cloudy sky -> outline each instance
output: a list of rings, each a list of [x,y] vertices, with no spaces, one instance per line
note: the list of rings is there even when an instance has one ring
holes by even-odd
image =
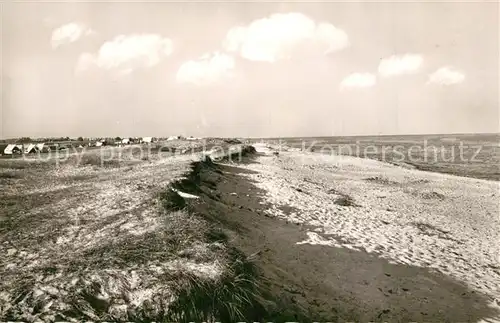
[[[214,2],[198,3],[64,2],[2,3],[2,99],[0,137],[33,136],[166,136],[174,134],[201,136],[296,136],[487,132],[499,132],[499,59],[498,4],[494,2],[352,2]]]

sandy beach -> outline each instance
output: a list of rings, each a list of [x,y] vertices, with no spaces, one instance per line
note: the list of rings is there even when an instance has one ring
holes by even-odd
[[[274,204],[269,214],[295,222],[318,227],[308,233],[308,238],[297,243],[319,244],[365,250],[399,263],[434,268],[467,282],[479,290],[500,298],[500,247],[498,243],[500,236],[500,219],[497,212],[500,183],[408,169],[372,160],[343,156],[335,156],[283,152],[277,157],[261,156],[256,163],[244,167],[259,172],[249,176],[258,186],[266,191],[265,201]],[[280,206],[290,206],[295,211],[287,212],[281,211]],[[256,146],[260,151],[266,153],[266,149]]]
[[[254,162],[239,166],[250,172],[243,175],[254,183],[263,192],[260,197],[261,203],[271,206],[264,211],[266,215],[307,227],[302,237],[294,243],[298,245],[318,245],[333,248],[367,252],[394,264],[400,264],[427,269],[444,274],[465,284],[474,291],[487,295],[492,307],[500,306],[500,248],[498,244],[500,227],[498,212],[499,182],[488,181],[408,169],[368,159],[297,152],[281,152],[277,156],[267,145],[255,145],[260,155]]]

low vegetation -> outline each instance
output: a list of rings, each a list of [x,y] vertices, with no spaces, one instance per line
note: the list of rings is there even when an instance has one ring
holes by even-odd
[[[337,205],[344,206],[353,206],[357,207],[358,206],[350,196],[346,195],[343,195],[335,199],[334,203]]]
[[[256,268],[249,259],[230,246],[223,230],[203,217],[192,213],[179,191],[196,192],[196,173],[202,165],[211,164],[210,159],[191,165],[191,156],[168,159],[152,159],[130,162],[105,158],[91,150],[83,155],[73,156],[63,162],[49,160],[40,165],[20,159],[8,161],[8,166],[0,174],[0,180],[16,180],[16,185],[11,185],[0,193],[0,252],[5,256],[0,259],[0,319],[18,321],[91,320],[96,321],[159,321],[163,320],[187,322],[194,320],[232,322],[263,313]]]
[[[0,179],[14,179],[21,178],[22,176],[22,174],[18,172],[8,171],[4,171],[6,172],[0,172]]]
[[[258,319],[266,316],[264,309],[256,267],[247,257],[235,250],[231,250],[229,264],[222,275],[218,280],[204,280],[190,274],[181,274],[177,278],[178,284],[175,289],[178,297],[169,307],[168,319],[177,322],[191,322],[195,321],[204,322],[210,321],[231,322],[246,320],[251,318]]]

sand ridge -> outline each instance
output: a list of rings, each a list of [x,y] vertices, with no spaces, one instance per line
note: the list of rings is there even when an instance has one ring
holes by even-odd
[[[168,249],[171,244],[168,239],[197,227],[202,228],[207,224],[188,216],[185,211],[167,212],[161,206],[157,195],[190,171],[191,163],[200,160],[202,156],[197,154],[173,156],[168,158],[145,160],[131,166],[106,168],[93,166],[76,166],[69,162],[57,168],[41,169],[32,169],[2,193],[2,198],[11,204],[6,210],[5,218],[12,222],[12,229],[7,230],[7,225],[1,231],[0,252],[3,256],[0,262],[0,271],[3,279],[0,285],[0,318],[53,321],[58,319],[73,320],[79,315],[98,320],[104,315],[124,320],[142,312],[146,303],[154,305],[152,311],[160,311],[176,299],[173,290],[177,280],[167,277],[178,274],[189,274],[214,281],[225,269],[224,265],[215,257],[210,245],[199,245],[197,240],[181,242],[174,247],[190,255],[180,260],[173,251]],[[84,299],[80,296],[90,292]],[[0,212],[0,218],[5,214]]]

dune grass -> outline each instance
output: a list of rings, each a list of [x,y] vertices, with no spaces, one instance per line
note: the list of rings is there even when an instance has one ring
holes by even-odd
[[[35,163],[19,160],[1,174],[15,174],[17,166],[30,167],[21,172],[29,175],[0,200],[0,218],[4,217],[0,237],[5,243],[0,249],[5,256],[0,262],[0,320],[23,321],[85,320],[100,321],[216,321],[226,322],[251,318],[264,311],[259,298],[261,287],[252,261],[231,247],[223,229],[198,214],[192,213],[186,202],[176,191],[198,191],[197,182],[199,169],[212,163],[208,157],[203,163],[195,163],[182,179],[172,182],[165,179],[186,167],[143,161],[148,168],[138,168],[128,172],[106,168],[123,165],[110,164],[88,170],[88,166],[102,166],[101,155],[89,150],[76,165],[79,156],[73,156],[60,165],[51,160],[40,167]]]
[[[190,322],[195,321],[206,322],[210,321],[225,322],[235,322],[243,320],[256,319],[264,317],[265,310],[263,304],[263,299],[260,292],[261,288],[258,278],[256,267],[249,259],[236,250],[232,250],[231,260],[223,275],[217,281],[204,280],[190,274],[182,273],[176,278],[178,282],[175,287],[177,298],[169,307],[168,320],[178,322]]]
[[[176,273],[174,289],[176,300],[168,307],[168,311],[162,319],[178,322],[191,322],[195,321],[206,322],[212,321],[223,322],[233,322],[251,319],[260,319],[265,316],[266,310],[261,292],[263,288],[259,279],[258,271],[252,260],[236,249],[229,246],[228,238],[223,229],[215,225],[209,223],[204,232],[204,242],[224,245],[228,255],[227,264],[221,276],[216,280],[204,279],[189,273]],[[194,163],[190,174],[185,178],[174,183],[173,187],[193,193],[200,192],[197,182],[199,178],[199,173],[202,168],[213,166],[212,161],[208,159],[202,162]],[[182,209],[189,210],[188,206],[182,197],[175,191],[169,189],[160,194],[160,200],[164,208],[169,211]]]

